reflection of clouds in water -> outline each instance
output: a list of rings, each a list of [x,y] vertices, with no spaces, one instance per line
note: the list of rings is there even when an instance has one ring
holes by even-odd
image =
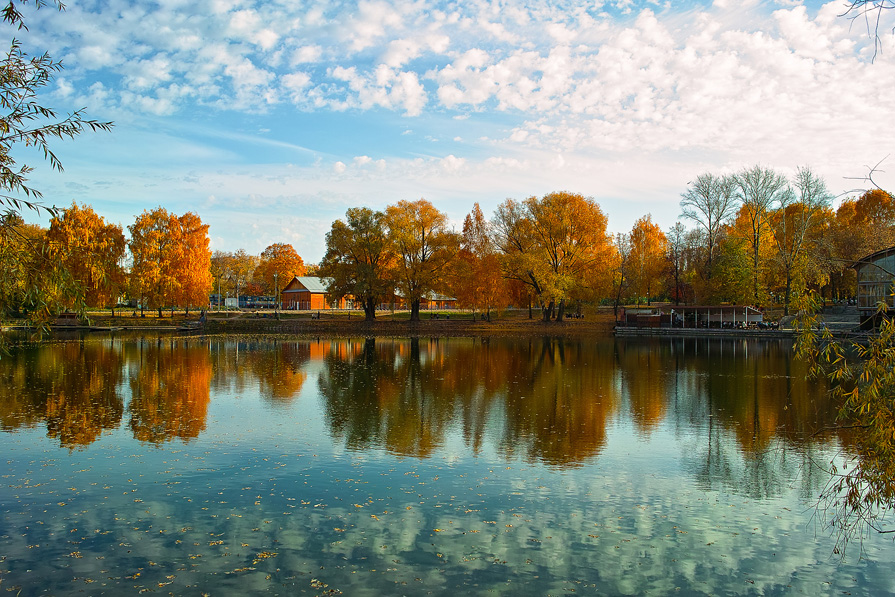
[[[871,560],[840,565],[824,532],[815,540],[804,499],[816,493],[818,479],[803,469],[810,458],[828,461],[840,442],[805,442],[795,433],[809,424],[784,417],[825,404],[811,403],[804,385],[788,396],[785,411],[764,391],[743,407],[736,387],[720,382],[742,368],[734,353],[718,361],[712,351],[672,368],[668,346],[653,347],[649,361],[666,365],[643,369],[630,342],[615,363],[580,343],[565,343],[563,363],[548,360],[556,345],[533,344],[540,361],[537,376],[528,369],[518,345],[494,341],[487,349],[469,342],[429,344],[426,375],[438,383],[436,390],[417,384],[409,395],[400,377],[374,379],[383,392],[366,393],[363,413],[348,393],[324,397],[298,375],[324,376],[338,370],[330,389],[345,388],[344,359],[314,360],[307,343],[294,343],[274,355],[265,343],[241,344],[238,358],[232,343],[211,344],[208,353],[192,355],[204,365],[203,385],[211,388],[207,429],[190,442],[147,447],[122,430],[62,459],[34,459],[33,451],[49,446],[40,428],[0,436],[12,477],[0,490],[4,512],[0,540],[10,587],[25,578],[42,578],[51,592],[115,593],[130,586],[190,594],[208,586],[224,592],[309,592],[313,578],[350,595],[413,594],[557,593],[666,594],[680,587],[686,592],[738,594],[808,592],[893,588],[882,563],[894,560],[892,542],[871,542]],[[383,442],[383,426],[391,423],[405,445],[417,445],[416,426],[429,421],[434,447],[427,458],[390,453]],[[393,373],[412,364],[404,340],[376,342],[383,368]],[[548,444],[553,421],[588,430],[567,447]],[[619,380],[636,373],[657,376],[634,401]],[[780,384],[770,357],[758,363],[763,384]],[[339,355],[357,355],[359,345],[332,342]],[[765,435],[756,450],[744,442],[744,430]],[[570,379],[576,363],[591,365],[583,381]],[[415,400],[416,420],[400,407],[404,399]],[[483,388],[480,367],[487,367],[494,385]],[[336,434],[330,416],[345,422],[345,436]],[[628,414],[633,407],[644,409],[641,421]],[[651,390],[664,385],[675,389],[662,396]],[[350,430],[362,449],[345,441]],[[390,409],[393,419],[382,418],[377,409]],[[282,383],[277,372],[296,375]],[[266,400],[284,398],[274,409]],[[560,407],[553,420],[542,415]]]

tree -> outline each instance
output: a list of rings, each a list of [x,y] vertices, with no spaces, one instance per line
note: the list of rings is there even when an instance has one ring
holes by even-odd
[[[121,226],[107,223],[88,206],[73,204],[52,219],[47,236],[50,252],[80,285],[84,303],[89,307],[114,306],[125,283],[125,277],[121,262],[126,250],[126,244]],[[65,302],[67,307],[74,308],[77,302],[74,296]]]
[[[541,302],[544,321],[551,320],[558,300],[557,322],[562,321],[566,299],[574,289],[602,286],[611,274],[610,263],[613,251],[606,229],[607,220],[596,201],[581,195],[567,192],[554,192],[541,198],[531,197],[520,204],[510,199],[499,207],[494,218],[495,238],[501,253],[501,266],[505,277],[530,285]]]
[[[284,243],[276,243],[270,245],[261,253],[259,262],[254,271],[253,280],[261,287],[263,294],[274,295],[278,287],[282,288],[297,276],[304,276],[306,271],[305,264],[292,245]]]
[[[478,203],[475,203],[472,212],[465,217],[460,244],[460,249],[454,262],[452,281],[453,292],[460,305],[487,311],[490,321],[490,307],[496,304],[505,293],[506,283],[502,277],[498,257],[492,240],[489,222],[485,219]]]
[[[680,304],[681,297],[683,293],[682,287],[687,265],[687,231],[684,225],[680,222],[676,222],[668,231],[666,235],[667,240],[666,247],[667,270],[671,283],[671,295],[674,300],[676,305]]]
[[[873,59],[875,59],[881,49],[881,40],[879,32],[886,11],[895,8],[895,1],[891,0],[846,0],[847,7],[843,15],[854,21],[860,19],[864,19],[869,35],[873,36],[874,44],[874,50]]]
[[[665,263],[667,240],[660,227],[651,221],[651,214],[636,220],[629,237],[631,248],[629,256],[629,277],[631,289],[638,298],[646,296],[648,306],[651,302],[652,294],[656,287],[657,282],[661,281]]]
[[[681,195],[682,216],[695,222],[703,232],[707,257],[704,277],[709,280],[712,276],[712,267],[724,224],[735,212],[737,204],[735,189],[736,179],[730,176],[717,176],[707,173],[699,176],[690,184],[690,188]]]
[[[852,538],[864,536],[865,532],[895,533],[890,516],[895,509],[895,371],[895,320],[882,316],[878,334],[856,340],[835,339],[830,329],[819,327],[816,314],[821,304],[809,297],[802,303],[802,314],[797,321],[798,337],[798,355],[811,363],[813,376],[828,380],[833,397],[841,406],[839,417],[842,428],[854,430],[855,452],[842,466],[830,463],[830,481],[821,493],[818,505],[821,514],[839,534],[838,538],[841,545],[847,544]],[[880,304],[880,316],[886,307]]]
[[[61,119],[54,109],[44,106],[37,98],[38,94],[62,68],[61,63],[53,60],[48,54],[29,58],[14,38],[6,55],[0,58],[0,210],[3,258],[0,262],[0,312],[16,311],[28,314],[32,321],[44,325],[61,307],[61,300],[69,296],[71,277],[57,264],[49,262],[45,244],[33,242],[26,236],[22,236],[21,209],[46,210],[54,214],[53,208],[45,208],[40,202],[41,192],[29,184],[28,176],[34,169],[17,161],[18,148],[35,147],[56,171],[62,171],[62,164],[50,147],[50,140],[72,138],[87,130],[111,130],[112,123],[86,119],[82,110],[78,110]],[[19,3],[9,0],[2,10],[2,21],[21,31],[27,31]],[[47,4],[42,0],[35,0],[34,4],[37,9]],[[57,0],[52,3],[61,10],[64,6]],[[34,275],[36,266],[41,268],[41,275]],[[24,271],[30,274],[19,278]]]
[[[33,170],[31,166],[17,163],[13,150],[14,146],[36,147],[55,170],[62,171],[62,165],[48,144],[51,139],[73,138],[86,130],[110,131],[112,123],[85,119],[83,110],[78,110],[60,120],[55,110],[41,105],[37,98],[38,92],[52,81],[54,74],[62,70],[62,62],[55,61],[47,54],[30,58],[22,51],[19,42],[14,39],[7,53],[0,63],[0,123],[0,204],[9,212],[18,213],[23,207],[38,210],[44,207],[36,201],[42,197],[40,191],[29,185],[28,176]],[[21,30],[27,30],[23,16],[14,0],[10,0],[2,11],[2,21]],[[35,8],[46,5],[44,0],[34,0]],[[65,7],[57,0],[51,0],[61,10]],[[13,194],[24,194],[24,199]]]
[[[179,278],[178,292],[174,299],[175,303],[185,308],[188,317],[190,307],[197,307],[204,308],[208,306],[210,293],[213,285],[210,262],[211,252],[209,248],[208,225],[202,223],[198,215],[188,212],[177,219],[181,246],[177,254],[179,258],[175,265],[176,274]]]
[[[366,321],[374,321],[376,308],[381,299],[394,291],[394,284],[390,277],[394,258],[384,225],[384,214],[365,208],[352,208],[346,211],[345,221],[336,219],[326,237],[326,252],[317,271],[318,276],[329,279],[327,290],[330,299],[337,300],[349,295],[362,303]]]
[[[807,261],[809,257],[806,250],[809,234],[818,214],[829,205],[832,198],[823,179],[805,167],[799,167],[795,175],[792,187],[777,194],[779,204],[771,219],[771,229],[777,249],[777,259],[784,274],[785,281],[784,300],[784,314],[788,316],[793,289],[793,281],[797,273],[806,273],[808,269]]]
[[[45,230],[35,225],[26,224],[17,213],[7,212],[0,215],[0,316],[26,317],[39,326],[38,330],[43,330],[52,318],[57,314],[66,298],[79,295],[78,284],[50,253],[47,247]],[[3,339],[0,335],[0,348],[4,347]]]
[[[427,294],[444,288],[448,264],[456,253],[459,245],[458,235],[448,229],[446,216],[425,199],[414,202],[403,200],[386,208],[384,219],[389,241],[394,248],[397,258],[393,272],[393,278],[411,308],[411,321],[419,321],[420,300]]]
[[[757,305],[761,303],[759,288],[759,282],[761,271],[761,257],[763,242],[769,227],[769,214],[773,205],[779,200],[779,195],[786,190],[787,183],[786,178],[770,169],[758,165],[737,174],[735,178],[738,196],[742,205],[740,214],[747,220],[749,227],[749,234],[747,238],[752,258],[753,284],[753,303]]]
[[[208,248],[207,225],[202,224],[198,216],[191,212],[179,217],[160,207],[150,211],[144,211],[129,228],[131,235],[130,249],[133,257],[131,276],[133,290],[141,299],[141,307],[157,309],[160,318],[163,306],[185,306],[188,310],[190,306],[206,306],[212,285],[211,266],[210,262],[211,254]]]
[[[629,279],[631,247],[630,235],[625,233],[618,233],[615,238],[615,251],[612,270],[613,274],[612,280],[613,292],[613,313],[616,319],[618,318],[618,311],[623,297],[630,283]]]

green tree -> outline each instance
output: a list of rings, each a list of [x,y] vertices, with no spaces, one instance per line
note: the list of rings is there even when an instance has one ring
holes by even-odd
[[[318,276],[329,279],[327,291],[333,301],[350,295],[362,303],[366,321],[375,321],[376,304],[395,290],[390,275],[390,271],[394,260],[383,223],[384,214],[365,208],[351,208],[346,213],[345,221],[336,219],[326,237],[326,252],[317,271]]]

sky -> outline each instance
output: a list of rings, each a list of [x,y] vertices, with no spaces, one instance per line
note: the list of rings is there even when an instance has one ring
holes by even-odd
[[[41,92],[40,101],[64,113],[83,108],[89,118],[114,122],[113,132],[90,133],[51,144],[66,170],[55,173],[38,155],[17,148],[17,159],[36,167],[30,179],[49,205],[87,204],[108,221],[127,228],[141,212],[160,206],[178,215],[192,210],[208,225],[212,250],[259,252],[272,243],[291,243],[308,264],[319,261],[325,251],[325,233],[351,207],[383,208],[398,201],[425,198],[445,213],[456,230],[477,201],[488,217],[502,201],[568,190],[595,199],[608,218],[608,232],[626,232],[647,213],[666,230],[680,217],[680,195],[699,173],[726,174],[759,164],[789,175],[805,165],[823,176],[837,200],[860,193],[869,167],[879,166],[876,183],[895,189],[895,104],[889,96],[895,77],[895,10],[884,16],[879,53],[865,21],[845,17],[846,2],[747,1],[525,0],[443,2],[371,0],[354,1],[244,0],[69,0],[65,10],[24,8],[28,31],[6,31],[33,54],[47,52],[65,66]]]

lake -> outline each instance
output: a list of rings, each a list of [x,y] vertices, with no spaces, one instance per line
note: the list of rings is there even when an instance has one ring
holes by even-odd
[[[836,554],[837,543],[814,509],[828,476],[823,467],[851,449],[848,435],[823,430],[835,425],[836,408],[783,341],[696,339],[421,338],[333,339],[144,337],[71,341],[18,349],[0,360],[0,446],[5,461],[0,488],[0,589],[22,595],[211,594],[353,595],[777,595],[895,594],[895,546],[890,538],[874,534]]]

